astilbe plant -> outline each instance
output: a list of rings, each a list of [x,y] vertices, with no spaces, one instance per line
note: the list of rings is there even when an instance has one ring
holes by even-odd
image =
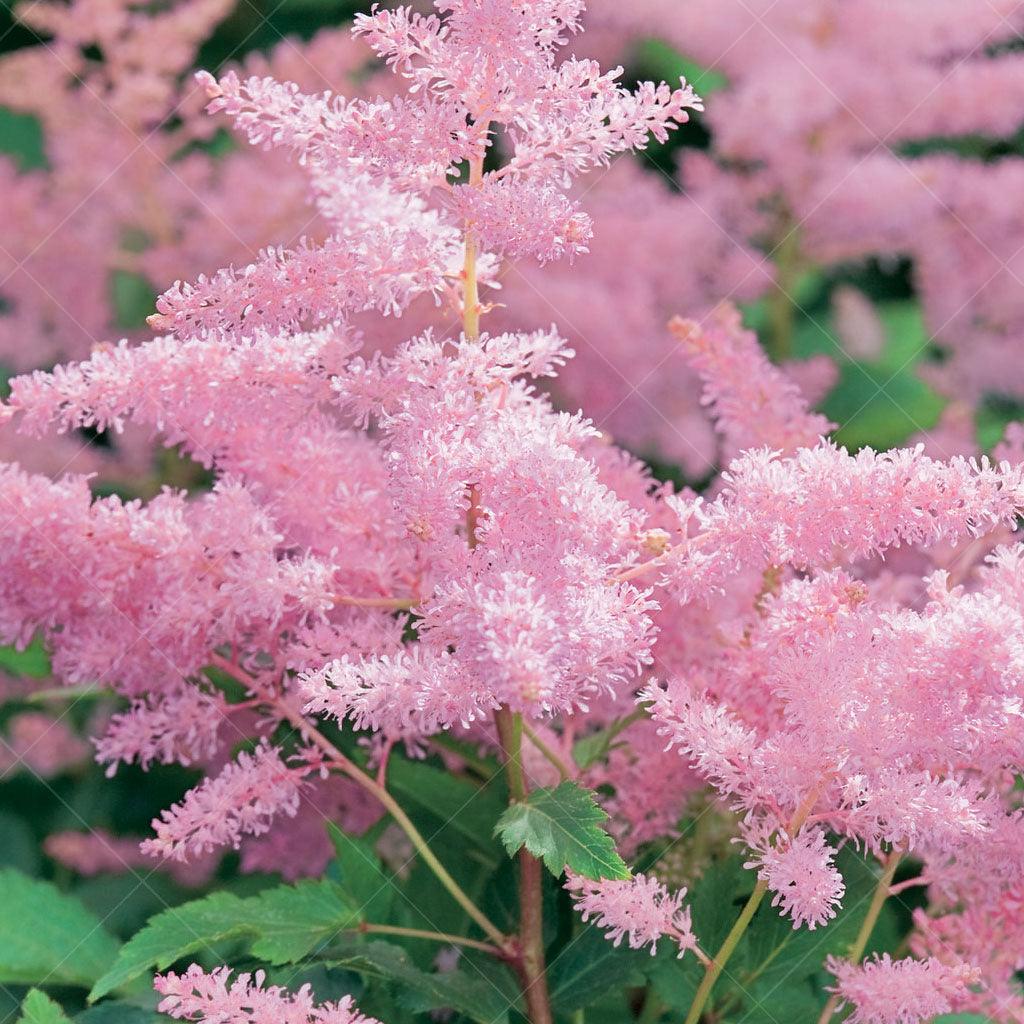
[[[698,379],[731,462],[704,497],[660,483],[581,414],[559,413],[539,390],[573,355],[555,330],[483,334],[498,257],[569,258],[586,253],[592,224],[569,190],[579,175],[680,126],[700,101],[690,88],[642,83],[631,93],[591,61],[559,56],[583,14],[580,0],[438,1],[435,15],[377,8],[354,26],[403,84],[389,99],[312,95],[268,77],[200,74],[213,113],[226,115],[254,145],[289,150],[301,163],[331,234],[165,290],[150,321],[162,337],[14,380],[4,414],[27,434],[141,424],[213,471],[213,489],[193,496],[168,490],[146,503],[92,497],[86,478],[51,480],[8,465],[1,470],[0,636],[21,645],[41,633],[63,683],[109,685],[126,700],[95,745],[110,774],[125,764],[202,766],[209,774],[155,821],[142,853],[177,864],[236,847],[256,865],[284,861],[287,877],[322,873],[326,858],[305,840],[304,815],[335,817],[340,850],[384,813],[405,833],[410,852],[454,902],[463,934],[374,919],[373,884],[354,910],[337,909],[334,883],[262,893],[256,906],[224,894],[172,913],[195,925],[217,916],[219,938],[257,935],[251,954],[274,965],[310,958],[346,931],[459,945],[485,985],[511,969],[520,988],[510,999],[533,1024],[568,1018],[546,969],[545,870],[561,876],[574,906],[619,948],[656,952],[645,1020],[682,986],[686,1024],[732,1012],[744,986],[721,992],[752,922],[829,935],[850,898],[850,851],[877,877],[873,895],[849,908],[860,924],[835,945],[811,946],[812,1016],[904,1024],[961,1008],[1021,1020],[1023,829],[1019,792],[1024,552],[1013,533],[1024,499],[1024,469],[1015,461],[933,460],[919,448],[850,454],[826,439],[831,426],[763,355],[733,309],[666,327]],[[499,756],[510,803],[493,827],[518,864],[516,912],[483,901],[403,807],[393,783],[417,757],[440,752],[458,777]],[[201,1022],[369,1022],[348,997],[316,1003],[308,986],[291,994],[262,975],[193,966],[156,977],[164,1012]],[[679,822],[700,802],[742,851],[743,905],[731,927],[717,928],[730,902],[691,907],[667,848],[679,839]],[[358,316],[395,316],[426,295],[461,316],[460,336],[414,335],[389,354],[359,350]],[[903,958],[863,958],[891,892],[927,885]],[[156,922],[93,989],[96,997],[201,948],[190,940],[164,949]],[[359,946],[344,964],[406,981],[445,978]],[[452,987],[441,1003],[482,1018]]]
[[[705,120],[710,147],[681,149],[677,168],[665,165],[627,191],[627,166],[595,185],[590,199],[597,228],[591,272],[628,300],[612,317],[575,273],[515,266],[508,272],[508,295],[525,316],[553,319],[580,353],[559,386],[614,430],[622,442],[703,475],[715,457],[711,440],[695,421],[692,377],[660,328],[674,298],[689,315],[700,315],[723,300],[764,299],[763,340],[779,359],[789,359],[810,343],[825,351],[805,370],[830,387],[821,365],[828,356],[854,380],[864,378],[853,362],[875,363],[885,336],[878,328],[847,332],[850,288],[830,288],[873,258],[889,273],[905,262],[923,315],[918,373],[944,397],[971,408],[990,398],[1019,400],[1024,391],[1014,355],[1022,320],[1021,225],[1002,198],[1020,189],[1024,167],[1017,144],[1024,93],[1024,64],[1018,43],[1024,14],[1016,0],[974,0],[923,3],[915,0],[592,0],[580,49],[617,60],[633,59],[649,38],[664,40],[708,71],[697,84],[712,92]],[[810,322],[800,312],[817,291],[831,290],[832,309],[817,307]],[[854,292],[878,325],[879,313],[862,293]],[[936,437],[945,456],[959,449]],[[973,419],[965,433],[976,446]]]

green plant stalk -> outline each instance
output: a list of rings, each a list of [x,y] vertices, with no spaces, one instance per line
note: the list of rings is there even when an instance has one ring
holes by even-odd
[[[520,911],[519,938],[520,948],[519,971],[530,1024],[552,1024],[553,1020],[547,984],[543,932],[543,907],[542,898],[543,864],[524,848],[518,854],[520,877],[519,891]],[[504,706],[496,712],[495,720],[505,760],[510,797],[513,802],[520,802],[526,799],[528,792],[522,764],[523,717]]]
[[[442,884],[465,912],[498,947],[507,946],[507,938],[482,912],[443,866],[422,835],[402,808],[387,790],[360,769],[302,716],[288,710],[289,720],[323,750],[335,765],[377,799],[407,835],[419,855]]]
[[[299,711],[280,699],[274,706],[304,737],[315,744],[327,757],[331,764],[358,784],[382,804],[409,839],[420,856],[444,887],[466,913],[499,948],[507,948],[508,939],[482,912],[443,866],[412,821],[390,793],[374,779],[359,768]],[[249,687],[253,682],[234,663],[214,653],[210,659],[212,664]]]
[[[868,942],[889,894],[895,874],[902,857],[902,850],[893,850],[885,862],[885,868],[876,885],[868,911],[856,938],[849,948],[847,959],[856,964],[863,956]],[[818,1020],[818,1024],[827,1024],[837,1009],[839,1001],[838,995],[833,995],[829,999]]]
[[[704,976],[691,1005],[684,1024],[697,1024],[705,1008],[715,984],[746,931],[767,890],[767,884],[759,879],[740,915],[712,960],[707,964]],[[786,833],[790,836],[796,836],[806,820],[826,783],[826,778],[809,792],[786,827]]]
[[[714,986],[744,934],[767,891],[767,884],[759,880],[741,913],[709,965],[693,1000],[684,1024],[697,1024],[710,996]]]
[[[568,766],[558,755],[536,732],[528,723],[523,722],[523,733],[531,743],[542,755],[550,763],[557,769],[562,781],[570,780],[574,775]]]
[[[364,923],[354,930],[362,934],[375,934],[420,939],[453,945],[458,945],[483,951],[500,958],[507,958],[507,951],[497,946],[487,943],[457,935],[420,929],[372,923]]]

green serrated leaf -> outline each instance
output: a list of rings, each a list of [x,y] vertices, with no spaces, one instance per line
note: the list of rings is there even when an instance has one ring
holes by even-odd
[[[245,935],[249,929],[241,920],[244,901],[233,895],[221,892],[163,911],[152,918],[147,925],[124,945],[115,963],[97,982],[89,994],[89,1001],[93,1002],[118,989],[151,968],[165,969],[181,957],[206,949],[214,942]]]
[[[370,844],[362,839],[346,834],[333,823],[328,822],[328,832],[336,852],[336,863],[340,877],[339,884],[348,897],[353,907],[359,910],[362,919],[379,923],[387,921],[395,893],[395,885]]]
[[[249,928],[257,937],[251,948],[252,955],[273,964],[292,963],[303,958],[319,945],[336,937],[340,932],[355,927],[361,919],[358,909],[354,908],[340,888],[329,881],[305,881],[293,886],[281,886],[244,901],[249,917]]]
[[[505,986],[495,984],[485,977],[476,977],[459,970],[447,972],[426,972],[415,966],[405,951],[394,944],[383,942],[371,942],[352,946],[330,960],[330,965],[352,971],[366,978],[384,980],[402,988],[402,1001],[408,1009],[417,1012],[439,1009],[453,1009],[478,1024],[507,1024],[510,1005],[502,990]]]
[[[614,946],[600,929],[588,927],[571,939],[550,965],[549,976],[550,997],[554,1008],[566,1014],[582,1009],[598,1001],[614,990],[642,983],[642,970],[650,965],[651,957],[647,952],[630,949],[627,945]]]
[[[563,782],[556,788],[534,789],[525,801],[510,805],[498,821],[495,832],[501,839],[510,857],[524,847],[532,854],[542,859],[553,874],[560,875],[566,866],[575,872],[589,878],[625,879],[630,877],[629,869],[618,854],[611,836],[599,825],[608,817],[596,803],[591,793],[572,782]]]
[[[33,879],[9,868],[0,872],[0,983],[90,985],[107,970],[118,954],[119,942],[103,928],[101,921],[76,899],[63,893],[50,883]]]
[[[53,1000],[43,992],[37,989],[31,989],[27,994],[22,1004],[18,1024],[70,1024],[69,1020],[61,1007]]]
[[[308,881],[292,886],[280,886],[245,899],[221,892],[167,910],[157,915],[123,947],[115,964],[99,979],[89,995],[90,1002],[120,988],[146,971],[154,968],[165,969],[183,956],[210,948],[215,943],[230,939],[248,939],[252,955],[271,964],[289,963],[301,959],[322,943],[357,925],[360,919],[338,886],[328,881]]]

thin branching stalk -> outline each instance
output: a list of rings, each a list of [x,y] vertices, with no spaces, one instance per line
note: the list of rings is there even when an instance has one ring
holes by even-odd
[[[529,723],[523,721],[523,733],[530,742],[542,755],[547,761],[555,767],[563,781],[573,778],[575,773],[566,763],[536,731]]]
[[[386,789],[354,763],[303,714],[284,699],[280,697],[274,704],[275,709],[299,731],[303,738],[312,743],[325,755],[330,765],[348,776],[381,803],[406,834],[419,855],[454,899],[495,945],[506,949],[509,940],[485,915],[452,877],[435,855],[422,835],[402,808]],[[215,653],[211,658],[211,663],[250,688],[253,682],[237,665]]]
[[[372,923],[363,923],[356,930],[363,934],[387,935],[432,941],[450,945],[456,945],[479,950],[503,959],[508,959],[508,950],[492,944],[453,934],[413,928]]]
[[[853,963],[858,963],[862,958],[868,942],[886,901],[891,894],[893,879],[904,852],[898,849],[892,851],[884,862],[885,866],[876,886],[867,913],[856,938],[848,950],[847,959]],[[828,1024],[838,1007],[839,999],[838,995],[831,995],[820,1016],[817,1024]]]
[[[705,973],[692,1003],[684,1024],[697,1024],[708,1003],[713,988],[750,924],[767,891],[767,884],[759,879],[751,895],[733,926],[720,947],[706,967]],[[810,792],[785,829],[791,838],[798,833],[816,803],[824,784],[823,783]]]

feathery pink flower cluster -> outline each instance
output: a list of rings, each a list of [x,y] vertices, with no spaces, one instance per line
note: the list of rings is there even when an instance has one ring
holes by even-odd
[[[22,644],[41,634],[62,682],[106,684],[127,701],[96,746],[109,773],[123,763],[200,765],[208,776],[156,821],[144,852],[179,862],[234,846],[254,868],[306,841],[302,800],[335,769],[363,785],[330,792],[332,811],[357,831],[374,819],[394,745],[419,754],[446,731],[494,749],[493,712],[515,713],[566,756],[558,771],[599,789],[624,853],[674,835],[694,793],[738,812],[747,865],[795,927],[828,927],[847,888],[835,860],[840,841],[885,860],[909,852],[920,861],[930,900],[910,939],[916,960],[833,965],[841,993],[865,1024],[903,1024],[972,1000],[968,979],[1014,996],[1024,946],[992,942],[994,928],[1020,933],[1024,822],[1014,778],[1023,760],[1024,551],[1015,532],[1024,504],[1024,463],[931,458],[922,448],[847,453],[784,372],[768,362],[731,308],[661,330],[710,411],[730,463],[704,497],[660,483],[580,413],[561,413],[538,386],[557,382],[573,351],[556,329],[478,331],[501,256],[545,261],[584,253],[592,227],[572,187],[580,175],[679,126],[699,103],[690,88],[642,83],[631,92],[591,60],[558,57],[583,16],[576,0],[500,4],[443,0],[429,16],[404,7],[359,17],[355,29],[404,86],[372,99],[311,92],[267,74],[200,76],[210,100],[255,146],[290,151],[301,164],[328,232],[165,290],[152,323],[168,335],[13,380],[3,419],[28,434],[141,425],[211,471],[215,485],[192,495],[167,489],[147,502],[93,497],[86,477],[51,479],[0,466],[0,641]],[[159,980],[163,1011],[191,1021],[363,1023],[349,1001],[316,1007],[307,989],[290,996],[256,978],[192,969]],[[624,881],[568,876],[575,905],[616,943],[652,947],[661,935],[701,956],[683,898],[650,873]],[[359,351],[362,328],[434,300],[463,317],[464,333],[411,329],[388,351]],[[368,779],[316,727],[324,718],[367,739],[381,782]],[[864,139],[830,106],[804,112],[826,140],[836,133],[862,155]],[[613,737],[596,764],[575,768],[574,740]],[[736,113],[732,146],[757,158],[762,143]],[[321,844],[296,855],[289,877],[324,867]],[[668,292],[657,282],[637,316],[653,323]],[[975,37],[929,42],[937,65]],[[800,149],[800,171],[771,188],[805,181],[820,165]]]
[[[682,905],[687,889],[672,893],[653,877],[637,874],[627,880],[612,880],[594,881],[567,871],[566,889],[572,894],[575,906],[584,921],[593,917],[596,926],[607,930],[607,937],[617,946],[625,936],[631,949],[640,949],[649,944],[654,956],[658,939],[665,935],[678,945],[680,958],[689,949],[697,949],[697,941],[692,930],[690,910]]]
[[[184,861],[223,846],[239,847],[242,835],[258,836],[267,832],[274,817],[280,813],[293,818],[298,809],[301,772],[285,764],[277,750],[264,743],[251,754],[243,752],[214,778],[208,778],[188,793],[183,801],[162,812],[161,819],[154,821],[155,837],[144,842],[140,848],[144,854]]]
[[[559,415],[521,380],[552,376],[570,353],[551,331],[447,342],[425,335],[405,343],[393,357],[356,358],[343,323],[369,307],[397,313],[418,293],[447,291],[464,305],[456,263],[495,227],[459,207],[462,186],[448,183],[462,160],[482,161],[500,124],[511,147],[506,162],[469,184],[478,191],[564,212],[567,179],[683,122],[697,99],[689,89],[642,85],[630,94],[593,63],[555,57],[577,20],[573,4],[536,5],[505,34],[494,35],[494,10],[455,3],[440,20],[398,9],[360,19],[355,28],[410,86],[409,93],[371,102],[305,94],[265,77],[203,79],[216,110],[226,110],[253,142],[299,149],[334,236],[165,293],[157,319],[179,337],[99,351],[86,362],[14,380],[7,408],[25,431],[145,424],[217,473],[216,488],[195,500],[167,491],[146,504],[90,499],[85,479],[45,480],[5,466],[2,501],[8,538],[2,620],[4,637],[22,643],[42,628],[53,648],[54,671],[69,683],[101,678],[132,701],[97,744],[103,763],[209,763],[232,738],[253,734],[243,710],[257,704],[272,712],[256,732],[305,705],[415,745],[434,731],[475,720],[503,702],[532,714],[571,710],[634,679],[650,659],[652,605],[642,589],[610,578],[644,536],[645,522],[601,480],[598,436],[583,418]],[[303,767],[288,767],[265,741],[163,815],[152,849],[178,859],[264,832],[274,812],[296,813]],[[234,706],[199,673],[212,662],[245,682],[250,698]],[[416,642],[402,641],[403,621],[389,613],[395,600],[417,607]],[[646,490],[639,466],[616,471]],[[309,334],[287,333],[308,320],[326,325]],[[489,257],[476,251],[475,268],[486,277]],[[500,38],[508,52],[486,52]]]
[[[241,973],[229,984],[230,969],[225,967],[206,973],[197,965],[192,965],[183,975],[171,973],[156,977],[155,986],[162,998],[157,1009],[176,1019],[196,1022],[200,1024],[238,1024],[381,1024],[376,1019],[368,1017],[357,1010],[351,997],[347,996],[336,1002],[314,1003],[310,986],[306,985],[294,993],[289,993],[279,986],[264,987],[265,972]]]
[[[711,136],[710,151],[683,150],[677,170],[637,172],[620,165],[587,196],[596,231],[587,269],[598,280],[613,282],[607,301],[565,271],[512,267],[504,293],[524,315],[553,320],[581,355],[562,383],[571,400],[585,403],[625,444],[682,463],[697,477],[715,460],[711,440],[695,420],[697,391],[660,327],[679,308],[700,319],[724,299],[748,300],[771,294],[795,305],[802,270],[823,266],[841,272],[872,256],[886,265],[908,259],[930,338],[946,356],[922,372],[944,394],[974,403],[987,394],[1019,397],[1024,389],[1014,353],[1021,327],[1022,225],[1005,211],[1002,197],[1020,188],[1024,165],[1014,146],[1024,94],[1024,65],[1016,43],[1023,17],[1015,0],[933,3],[869,0],[636,0],[590,0],[581,52],[621,61],[654,36],[723,79],[703,118]],[[829,354],[840,364],[878,354],[849,350],[834,321]],[[633,245],[635,237],[652,238],[651,246]]]
[[[837,978],[836,990],[845,1005],[851,1006],[853,1013],[847,1018],[854,1024],[920,1024],[959,1008],[967,994],[967,987],[975,978],[975,973],[967,966],[949,966],[935,959],[917,961],[908,959],[894,961],[887,953],[857,966],[831,958],[827,965]]]

